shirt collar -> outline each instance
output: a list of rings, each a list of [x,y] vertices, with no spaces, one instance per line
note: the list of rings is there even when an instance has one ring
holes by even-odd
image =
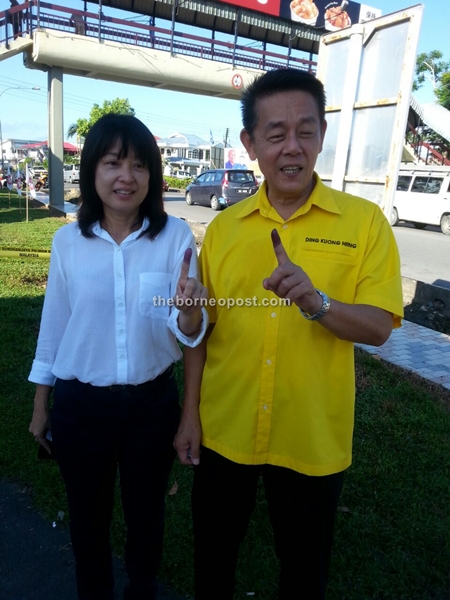
[[[337,214],[341,214],[341,211],[337,205],[332,192],[330,188],[323,183],[318,175],[314,173],[316,183],[312,192],[304,205],[303,205],[291,216],[289,220],[293,219],[310,211],[312,204],[328,212]],[[243,218],[258,210],[262,216],[272,218],[271,211],[272,211],[280,218],[278,214],[269,202],[267,195],[267,183],[265,180],[258,190],[245,204],[235,217],[238,218]]]
[[[136,231],[130,234],[124,241],[129,242],[137,239],[144,229],[148,228],[150,222],[148,218],[144,217],[141,227]],[[92,233],[96,235],[101,238],[106,239],[109,241],[112,239],[108,233],[102,228],[98,220],[92,227]]]

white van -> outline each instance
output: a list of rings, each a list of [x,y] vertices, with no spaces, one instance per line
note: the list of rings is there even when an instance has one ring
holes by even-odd
[[[429,225],[439,225],[443,234],[450,235],[450,168],[435,166],[416,166],[400,169],[397,184],[390,221],[391,226],[397,225],[399,221],[411,222],[417,229],[422,229]]]
[[[75,164],[67,164],[65,165],[64,166],[64,183],[70,183],[70,184],[74,183],[79,182],[79,165]]]

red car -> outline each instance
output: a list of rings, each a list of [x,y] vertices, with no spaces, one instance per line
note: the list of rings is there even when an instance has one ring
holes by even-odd
[[[163,192],[165,192],[169,191],[169,184],[164,178],[163,180]]]

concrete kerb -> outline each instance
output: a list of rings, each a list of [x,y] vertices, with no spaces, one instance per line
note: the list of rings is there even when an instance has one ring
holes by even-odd
[[[443,309],[450,309],[450,288],[445,288],[437,285],[429,284],[402,276],[402,284],[404,304],[408,305],[414,302],[422,303],[433,302],[437,300],[441,301],[444,305]]]
[[[195,239],[198,248],[200,248],[203,242],[207,227],[207,225],[203,223],[192,221],[188,219],[183,219],[190,227]]]

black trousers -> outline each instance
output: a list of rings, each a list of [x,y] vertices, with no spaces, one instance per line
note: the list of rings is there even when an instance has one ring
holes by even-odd
[[[274,537],[276,550],[280,563],[279,600],[324,600],[330,561],[335,515],[343,483],[344,472],[320,477],[305,476],[286,468],[269,465],[258,466],[237,464],[208,449],[202,448],[200,466],[195,467],[192,498],[195,544],[195,600],[233,600],[236,564],[240,544],[244,537],[255,504],[258,480],[262,474]]]
[[[110,531],[116,475],[119,468],[122,504],[127,527],[126,550],[126,566],[130,583],[124,598],[140,600],[154,600],[157,592],[156,574],[161,560],[165,498],[168,479],[174,457],[173,440],[179,421],[178,389],[170,370],[153,381],[139,386],[113,386],[109,388],[94,387],[75,380],[70,381],[56,380],[51,420],[54,450],[65,484],[69,508],[71,538],[75,557],[78,600],[112,600],[114,585],[110,544]]]

